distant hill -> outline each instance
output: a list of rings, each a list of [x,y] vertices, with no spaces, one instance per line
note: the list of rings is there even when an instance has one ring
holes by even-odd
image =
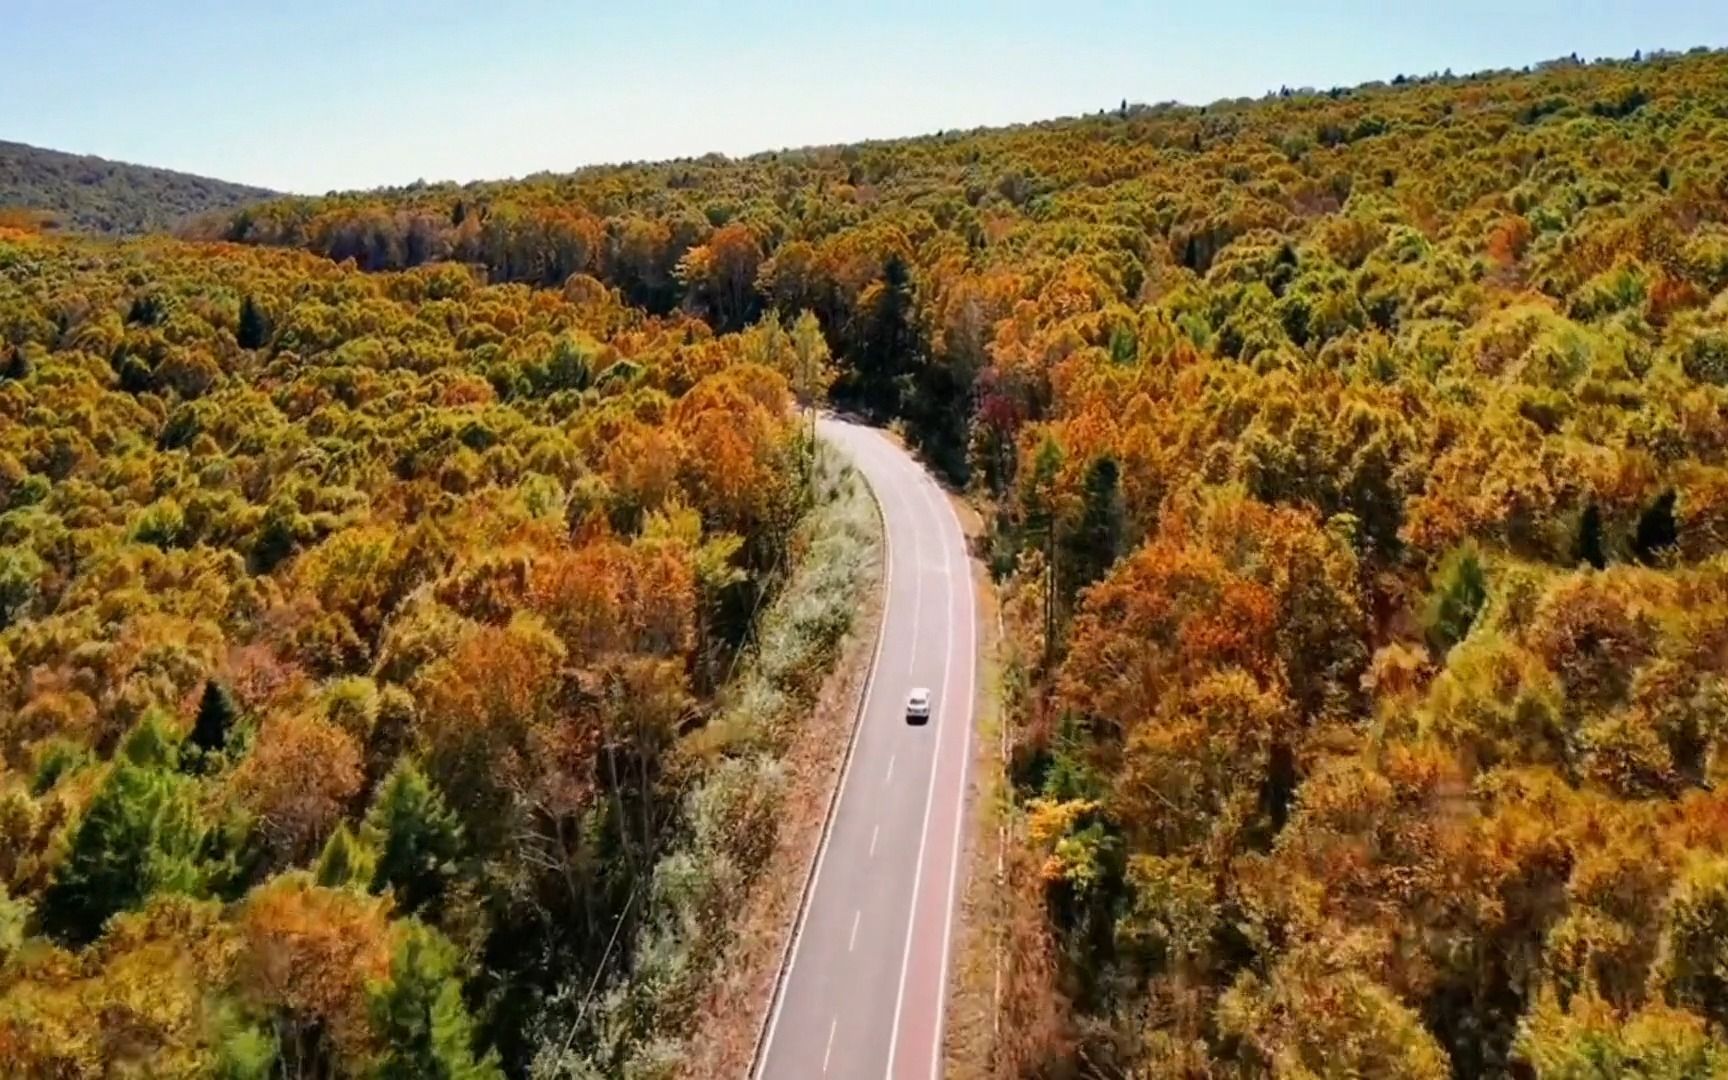
[[[0,209],[26,209],[44,212],[63,230],[114,235],[131,235],[168,230],[190,216],[213,211],[227,211],[276,194],[268,190],[162,169],[55,151],[0,140]]]

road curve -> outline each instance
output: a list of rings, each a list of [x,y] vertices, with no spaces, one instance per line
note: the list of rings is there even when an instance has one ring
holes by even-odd
[[[810,1080],[814,1078],[926,1078],[940,1076],[942,1033],[970,766],[977,634],[973,579],[961,525],[946,495],[910,455],[873,428],[824,417],[818,430],[826,443],[847,455],[871,487],[882,510],[886,543],[885,603],[881,633],[857,730],[770,1013],[754,1073],[759,1080]],[[916,685],[932,690],[932,717],[927,726],[908,726],[904,713],[906,692]]]

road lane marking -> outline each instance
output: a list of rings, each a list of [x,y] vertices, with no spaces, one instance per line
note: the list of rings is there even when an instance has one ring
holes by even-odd
[[[940,576],[946,596],[943,608],[933,607],[933,617],[953,618],[959,590],[952,579],[957,565],[967,575],[966,596],[971,598],[971,606],[961,614],[968,622],[966,634],[973,647],[963,656],[971,663],[967,699],[975,693],[976,646],[977,636],[974,586],[963,534],[951,503],[931,521],[932,491],[937,499],[943,498],[943,490],[907,458],[904,451],[874,432],[857,429],[841,429],[832,433],[835,441],[849,450],[861,472],[866,461],[881,474],[882,489],[873,490],[884,521],[884,602],[870,675],[850,738],[848,748],[793,935],[788,944],[766,1031],[760,1043],[755,1074],[761,1076],[773,1051],[777,1026],[802,954],[803,937],[812,907],[827,901],[818,901],[819,880],[849,779],[849,773],[869,710],[875,685],[884,674],[881,668],[885,637],[890,628],[889,609],[893,600],[892,579],[893,557],[891,536],[896,530],[889,522],[891,508],[915,527],[921,522],[935,525],[935,529],[912,527],[911,544],[914,554],[909,564],[914,576],[913,624],[917,629],[912,642],[915,660],[922,623],[923,574],[927,569],[933,579]],[[921,879],[927,856],[942,846],[938,836],[936,849],[929,849],[936,785],[942,762],[958,750],[942,745],[948,740],[944,737],[930,753],[931,772],[910,903],[900,977],[893,1018],[887,1073],[893,1078],[900,1021],[907,1004],[907,987],[910,976],[909,964],[915,929],[920,920],[929,924],[928,912],[923,920],[919,918]],[[952,939],[953,901],[958,879],[958,841],[951,852],[948,906],[942,932],[942,982],[935,988],[938,994],[936,1044],[932,1049],[932,1072],[940,1072],[940,1045],[943,1013],[945,1009],[950,944]],[[956,722],[945,700],[957,696],[949,692],[955,654],[960,636],[957,626],[945,628],[944,664],[939,692],[945,699],[936,713],[936,734],[944,733],[941,721]],[[964,787],[971,763],[963,758],[960,763],[961,791],[951,793],[959,797],[955,827],[956,839],[962,832],[967,793]],[[935,552],[941,564],[923,567],[924,531],[934,531],[940,538]],[[972,701],[968,700],[960,721],[967,729],[962,733],[949,733],[949,738],[958,735],[969,752],[973,719]],[[831,1011],[831,1025],[822,1065],[822,1075],[830,1073],[832,1046],[837,1032],[837,1014]],[[861,909],[857,909],[849,943],[849,953],[855,949],[855,937],[861,921]],[[879,824],[873,826],[869,852],[872,859],[879,837]],[[950,550],[950,536],[961,530],[959,554]],[[892,756],[883,783],[891,783],[896,758]],[[868,1041],[879,1046],[872,1032]],[[887,693],[895,693],[895,687],[887,687]],[[853,1058],[853,1068],[862,1063]],[[921,981],[918,992],[926,990]],[[900,540],[906,541],[902,527]],[[925,1008],[921,998],[917,1008]],[[921,976],[926,965],[921,961]]]
[[[943,749],[947,740],[942,737],[950,710],[948,689],[953,649],[945,649],[940,704],[933,719],[937,729],[936,748],[932,758],[919,846],[911,895],[900,978],[894,1009],[885,1075],[888,1080],[894,1080],[894,1065],[907,985],[926,851],[929,838],[929,826]],[[952,613],[952,578],[945,578],[945,585],[950,595],[946,609]],[[969,727],[971,720],[969,715],[965,721]]]
[[[854,951],[856,939],[861,917],[861,909],[855,910],[854,919],[849,937],[848,953]]]
[[[921,629],[921,614],[923,591],[923,559],[922,530],[914,528],[912,532],[912,554],[911,565],[913,576],[913,593],[912,626],[909,641],[907,676],[909,682],[913,676],[919,659],[918,646]]]
[[[920,633],[920,621],[916,613],[922,602],[922,590],[921,585],[914,589],[914,614],[911,634],[908,640],[911,644],[908,653],[907,676],[908,682],[914,677],[918,661],[918,641]],[[922,575],[921,568],[914,567],[914,571],[917,578],[921,582]]]
[[[788,941],[776,983],[773,1003],[765,1030],[759,1040],[753,1072],[758,1078],[765,1072],[785,1002],[785,990],[797,965],[800,945],[817,890],[840,804],[844,794],[859,740],[859,733],[868,714],[881,664],[883,645],[886,638],[893,594],[893,574],[894,552],[888,511],[883,496],[865,476],[865,481],[876,504],[882,527],[882,598],[869,672],[858,711],[848,734],[848,746],[837,783],[832,795],[815,863],[800,901],[800,909],[792,937]]]
[[[884,783],[885,785],[891,782],[893,774],[896,755],[891,755],[886,772]]]
[[[963,562],[962,568],[965,578],[964,598],[967,606],[963,620],[967,628],[967,711],[964,719],[963,752],[960,760],[961,776],[951,852],[949,890],[943,931],[941,973],[938,988],[938,1002],[930,1074],[933,1080],[938,1080],[941,1075],[943,1030],[947,1000],[946,992],[952,946],[952,931],[957,890],[962,838],[969,782],[975,687],[977,659],[976,620],[976,600],[970,562]],[[948,519],[964,551],[964,533],[950,503],[944,502]]]

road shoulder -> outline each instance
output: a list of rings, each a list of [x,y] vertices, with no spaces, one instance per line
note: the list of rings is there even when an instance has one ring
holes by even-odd
[[[973,746],[955,936],[953,941],[943,1046],[944,1076],[954,1078],[992,1076],[989,1066],[996,1032],[1000,941],[998,929],[1008,791],[1006,773],[1006,707],[1003,681],[1004,659],[998,595],[984,562],[972,559],[978,649],[973,724],[978,737]],[[982,541],[982,525],[976,509],[957,497],[953,501],[969,546],[976,553]]]
[[[884,605],[886,546],[879,540],[874,574],[840,649],[839,660],[823,681],[806,723],[798,729],[782,759],[790,783],[774,846],[736,915],[731,938],[694,1018],[678,1075],[691,1078],[749,1075],[798,917],[811,867],[826,828],[833,795],[855,731],[860,702],[868,682]]]

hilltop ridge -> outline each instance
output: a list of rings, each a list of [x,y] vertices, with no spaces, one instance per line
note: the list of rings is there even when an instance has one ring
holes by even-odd
[[[171,230],[197,214],[225,211],[278,194],[268,189],[159,168],[52,150],[14,142],[0,141],[0,210],[24,210],[46,215],[48,225],[75,232],[126,236]]]

